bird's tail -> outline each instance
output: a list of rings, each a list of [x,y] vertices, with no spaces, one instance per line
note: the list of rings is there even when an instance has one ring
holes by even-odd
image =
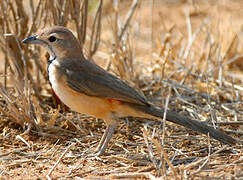
[[[235,139],[212,127],[211,127],[205,123],[200,121],[190,119],[190,118],[183,116],[173,111],[169,110],[167,110],[166,115],[166,120],[167,120],[176,124],[178,124],[190,129],[196,132],[201,133],[208,135],[208,133],[210,137],[220,141],[221,142],[228,144],[236,144],[236,139]],[[133,107],[134,107],[138,110],[150,115],[154,116],[158,118],[163,118],[164,114],[164,109],[156,107],[152,105],[148,106],[140,105],[134,105],[133,103]]]

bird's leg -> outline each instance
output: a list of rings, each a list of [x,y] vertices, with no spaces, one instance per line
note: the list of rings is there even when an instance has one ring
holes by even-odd
[[[98,146],[96,148],[95,152],[99,152],[107,136],[108,132],[110,128],[109,124],[106,128],[105,132],[103,133],[102,137],[99,142]]]
[[[110,140],[114,131],[116,128],[118,123],[117,122],[111,125],[108,125],[99,143],[99,144],[96,149],[97,154],[96,154],[97,156],[102,155],[105,151]]]

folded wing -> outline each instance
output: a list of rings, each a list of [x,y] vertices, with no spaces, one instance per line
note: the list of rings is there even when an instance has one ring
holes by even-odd
[[[91,62],[86,60],[82,60],[82,63],[75,61],[64,61],[66,69],[62,71],[66,75],[67,79],[68,86],[74,90],[87,95],[92,96],[101,97],[109,99],[113,99],[120,100],[126,102],[143,105],[149,105],[146,99],[135,90],[127,84],[118,78],[111,74],[106,71],[97,65]]]

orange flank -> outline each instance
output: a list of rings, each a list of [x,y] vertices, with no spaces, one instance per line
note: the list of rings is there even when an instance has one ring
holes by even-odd
[[[116,103],[120,105],[122,104],[122,101],[115,99],[108,99],[109,102],[113,104],[114,103]]]

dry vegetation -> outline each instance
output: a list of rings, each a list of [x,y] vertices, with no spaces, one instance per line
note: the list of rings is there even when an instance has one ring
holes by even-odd
[[[38,1],[30,0],[0,0],[0,56],[1,60],[0,101],[0,179],[43,179],[47,178],[58,179],[101,178],[152,179],[159,177],[163,179],[239,179],[243,177],[243,168],[242,143],[232,147],[222,144],[205,136],[199,135],[182,127],[169,123],[162,128],[161,122],[131,118],[127,118],[122,121],[109,146],[107,153],[103,156],[94,158],[86,156],[93,152],[105,128],[103,121],[73,112],[63,105],[54,95],[49,84],[46,70],[48,56],[44,50],[38,47],[21,45],[21,40],[41,29],[55,24],[69,27],[75,32],[84,48],[87,57],[141,90],[150,101],[160,106],[165,106],[166,99],[170,99],[169,108],[173,109],[193,118],[202,120],[220,128],[232,136],[242,141],[243,125],[243,25],[243,2],[239,0],[210,1],[196,0],[187,1],[179,0],[168,1],[156,0],[113,1],[109,0],[97,1],[89,1],[61,0],[43,0]]]

